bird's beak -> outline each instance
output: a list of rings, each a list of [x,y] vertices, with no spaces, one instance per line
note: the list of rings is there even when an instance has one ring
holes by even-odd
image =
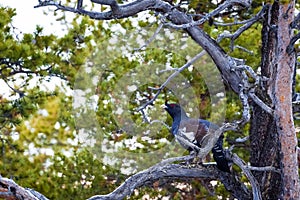
[[[162,107],[160,108],[166,109],[167,107],[168,106],[164,104],[160,106]]]

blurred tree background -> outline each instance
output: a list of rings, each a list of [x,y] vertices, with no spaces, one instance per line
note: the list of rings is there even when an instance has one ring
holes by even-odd
[[[2,6],[0,10],[0,62],[1,84],[9,89],[9,93],[0,96],[0,141],[1,155],[0,166],[1,176],[11,178],[24,187],[33,188],[51,199],[84,199],[96,194],[105,194],[110,192],[123,182],[129,175],[152,165],[165,158],[186,154],[176,143],[170,133],[167,125],[171,126],[171,120],[160,106],[167,100],[180,103],[190,115],[210,120],[218,124],[239,119],[241,115],[241,106],[237,96],[222,85],[218,72],[211,59],[206,55],[173,80],[144,114],[135,110],[154,96],[158,87],[170,76],[174,69],[180,67],[202,50],[184,33],[176,30],[162,29],[156,39],[145,48],[137,49],[147,42],[160,25],[156,23],[158,17],[153,13],[147,12],[133,18],[111,21],[97,21],[81,16],[74,15],[73,21],[66,20],[64,13],[57,11],[57,19],[68,27],[68,31],[62,36],[44,34],[43,27],[38,26],[33,33],[25,33],[17,32],[13,20],[16,13],[15,9]],[[143,188],[136,191],[129,199],[143,199],[169,197],[173,199],[217,199],[217,195],[225,198],[230,196],[220,183],[211,183],[207,180],[190,180],[185,182],[167,183],[158,183],[152,186],[157,189]],[[230,51],[231,56],[244,58],[247,64],[257,71],[260,64],[261,46],[261,23],[256,23],[235,41],[239,48],[231,48],[229,39],[221,40],[221,46]],[[216,37],[225,30],[233,32],[242,25],[222,26],[218,22],[228,23],[250,19],[261,9],[262,1],[253,1],[252,8],[247,10],[234,7],[202,25],[205,31]],[[249,127],[245,126],[241,133],[226,132],[225,146],[235,145],[234,152],[247,161],[249,156],[249,142],[235,144],[235,138],[247,136]],[[200,15],[210,12],[220,4],[209,1],[192,0],[186,9]],[[47,89],[48,84],[58,84],[54,90]],[[294,120],[298,126],[300,121]]]

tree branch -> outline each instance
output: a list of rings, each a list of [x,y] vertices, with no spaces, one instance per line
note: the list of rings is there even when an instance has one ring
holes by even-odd
[[[162,22],[158,27],[154,33],[148,41],[145,41],[147,42],[138,48],[134,49],[134,51],[138,51],[145,47],[147,47],[156,37],[160,31],[163,27],[164,24]]]
[[[235,33],[231,34],[227,33],[223,33],[218,36],[217,40],[219,43],[222,39],[226,38],[230,38],[231,42],[230,43],[230,47],[233,52],[234,46],[234,40],[238,38],[241,34],[249,28],[256,22],[261,18],[266,8],[266,6],[263,6],[261,10],[252,18],[245,24],[239,28],[238,29]]]
[[[140,1],[138,0],[127,4],[123,4],[121,5],[113,2],[117,2],[114,0],[105,1],[103,0],[92,0],[93,2],[106,5],[110,5],[112,9],[112,11],[102,12],[96,12],[84,10],[81,8],[79,9],[67,6],[62,5],[60,2],[58,2],[51,0],[46,0],[44,1],[40,1],[38,5],[34,8],[49,6],[55,6],[57,9],[61,10],[80,14],[87,15],[93,19],[102,20],[107,20],[125,18],[136,15],[138,13],[146,10],[153,9],[157,3],[161,2],[160,1],[154,0],[146,0]]]
[[[78,0],[77,5],[77,9],[79,9],[77,10],[82,9],[83,0]]]
[[[222,11],[231,6],[235,4],[240,4],[246,7],[250,6],[249,5],[248,2],[244,1],[236,0],[229,0],[225,1],[214,10],[211,12],[203,16],[203,18],[197,21],[193,21],[189,23],[176,25],[176,24],[171,23],[167,23],[164,25],[177,29],[184,29],[192,27],[201,25],[202,24],[208,20],[210,18],[218,14]]]
[[[204,50],[202,51],[181,67],[177,69],[176,70],[173,74],[171,74],[165,82],[158,88],[156,93],[153,98],[148,101],[137,109],[136,111],[140,111],[146,108],[146,107],[154,102],[162,91],[167,85],[170,81],[178,75],[185,69],[190,66],[196,61],[204,55],[205,55],[206,52]]]
[[[240,199],[249,199],[248,192],[242,185],[244,185],[236,179],[238,178],[232,178],[231,174],[219,171],[216,167],[209,165],[206,167],[202,167],[198,165],[194,167],[177,164],[171,164],[171,162],[178,161],[185,161],[190,160],[193,156],[182,156],[184,157],[170,158],[165,160],[145,170],[131,176],[122,184],[116,189],[112,192],[106,195],[97,195],[90,198],[89,200],[103,200],[118,199],[122,199],[131,194],[135,189],[145,185],[145,183],[152,183],[157,180],[162,179],[167,179],[174,180],[192,178],[202,178],[217,179],[221,180],[224,184],[226,188],[233,190],[233,196]]]
[[[262,199],[261,194],[259,187],[259,185],[257,181],[252,174],[242,159],[241,159],[235,154],[233,154],[232,159],[235,164],[236,164],[241,168],[243,172],[247,177],[251,184],[252,188],[253,199],[256,200],[260,200]]]
[[[264,110],[268,113],[272,115],[273,117],[274,113],[274,110],[267,105],[260,99],[255,95],[254,91],[250,90],[249,95],[256,104],[258,105]]]
[[[291,28],[300,30],[300,13],[298,13],[294,20],[290,25]]]
[[[300,36],[300,33],[296,34],[295,37],[294,35],[290,41],[289,45],[287,47],[286,51],[289,55],[294,51],[294,47],[295,43],[299,40]]]
[[[48,200],[45,196],[36,191],[32,189],[26,188],[24,188],[15,183],[13,180],[5,178],[0,177],[0,198],[11,199],[17,199],[36,200]]]

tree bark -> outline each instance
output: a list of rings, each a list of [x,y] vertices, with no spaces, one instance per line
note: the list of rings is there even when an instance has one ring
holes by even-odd
[[[270,103],[274,110],[273,116],[265,112],[257,105],[253,106],[250,135],[251,147],[251,157],[250,161],[252,166],[267,166],[271,165],[280,169],[281,174],[273,172],[255,172],[254,174],[261,186],[261,189],[264,199],[299,199],[299,182],[297,156],[297,140],[293,121],[292,108],[292,85],[295,62],[295,57],[293,53],[289,55],[286,50],[292,37],[292,32],[289,25],[293,21],[294,5],[293,1],[282,4],[276,0],[273,5],[266,10],[262,33],[262,58],[261,69],[262,75],[268,77],[269,81],[264,84],[267,90],[261,91],[261,98]]]

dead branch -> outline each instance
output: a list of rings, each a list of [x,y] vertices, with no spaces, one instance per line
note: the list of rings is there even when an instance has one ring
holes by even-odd
[[[233,191],[233,196],[240,199],[250,199],[248,191],[241,182],[237,181],[237,179],[233,178],[231,174],[219,171],[215,166],[209,165],[205,167],[197,165],[193,167],[179,164],[172,164],[172,162],[179,161],[187,161],[194,157],[191,156],[182,156],[184,157],[170,158],[165,160],[145,170],[131,176],[122,184],[118,188],[112,192],[106,195],[97,195],[90,198],[89,200],[101,200],[122,199],[131,194],[136,189],[143,186],[147,183],[152,183],[158,180],[165,179],[174,180],[192,178],[205,178],[221,180],[224,184],[227,189]]]
[[[104,5],[108,5],[111,7],[111,11],[103,12],[97,12],[89,11],[82,9],[82,6],[77,7],[75,8],[67,6],[62,5],[61,3],[53,0],[47,0],[43,1],[41,0],[38,5],[35,6],[35,8],[43,7],[48,6],[53,6],[60,10],[65,11],[76,13],[80,14],[87,15],[93,19],[102,20],[118,19],[133,16],[138,13],[152,8],[159,2],[151,0],[137,1],[136,1],[126,4],[118,4],[117,1],[113,0],[105,1],[107,0],[91,0],[92,2]]]
[[[251,184],[252,188],[253,199],[256,200],[260,200],[262,199],[261,194],[259,187],[259,185],[257,181],[254,177],[250,171],[246,166],[246,165],[243,160],[239,158],[236,154],[233,154],[232,158],[233,162],[241,168],[243,172],[247,177]]]
[[[185,24],[179,24],[179,25],[172,23],[167,23],[164,25],[171,27],[175,29],[184,29],[192,27],[201,25],[202,24],[208,20],[210,18],[218,14],[222,11],[231,6],[236,4],[240,4],[246,7],[248,7],[250,6],[248,2],[244,1],[234,0],[228,0],[226,1],[225,1],[214,10],[211,12],[203,16],[202,19],[201,19],[197,21],[193,21],[189,23]]]
[[[274,115],[274,110],[271,108],[260,99],[258,99],[260,98],[256,96],[253,90],[250,90],[249,95],[256,104],[258,105],[264,110],[268,113],[272,115]]]
[[[290,41],[289,45],[287,47],[286,51],[289,55],[294,52],[294,46],[296,42],[300,39],[300,33],[296,34],[295,37],[294,35]]]
[[[154,33],[148,41],[145,41],[147,42],[138,48],[134,49],[134,51],[139,51],[143,48],[147,47],[156,37],[160,31],[163,27],[163,23],[161,23],[158,27]]]
[[[247,141],[248,139],[249,141],[249,136],[245,136],[247,137],[240,138],[240,137],[235,139],[235,142],[239,143],[243,143]]]
[[[146,108],[146,107],[154,102],[162,91],[167,85],[170,81],[178,75],[185,69],[190,66],[196,61],[204,55],[205,55],[206,52],[204,50],[202,51],[181,67],[177,69],[176,70],[173,74],[171,74],[163,84],[157,89],[156,89],[157,91],[153,98],[148,101],[137,109],[137,111],[140,111]]]
[[[230,38],[231,41],[230,46],[230,47],[233,52],[234,47],[234,43],[235,39],[237,39],[242,33],[248,29],[261,18],[266,8],[266,6],[263,6],[261,10],[252,18],[247,23],[242,26],[236,31],[232,34],[228,33],[223,33],[218,36],[217,40],[219,43],[222,39],[226,38]]]
[[[0,198],[15,200],[23,199],[30,200],[48,200],[45,196],[36,191],[32,189],[26,188],[24,188],[15,183],[13,180],[5,178],[0,177]]]
[[[291,28],[300,30],[300,13],[298,13],[294,20],[290,25]]]

